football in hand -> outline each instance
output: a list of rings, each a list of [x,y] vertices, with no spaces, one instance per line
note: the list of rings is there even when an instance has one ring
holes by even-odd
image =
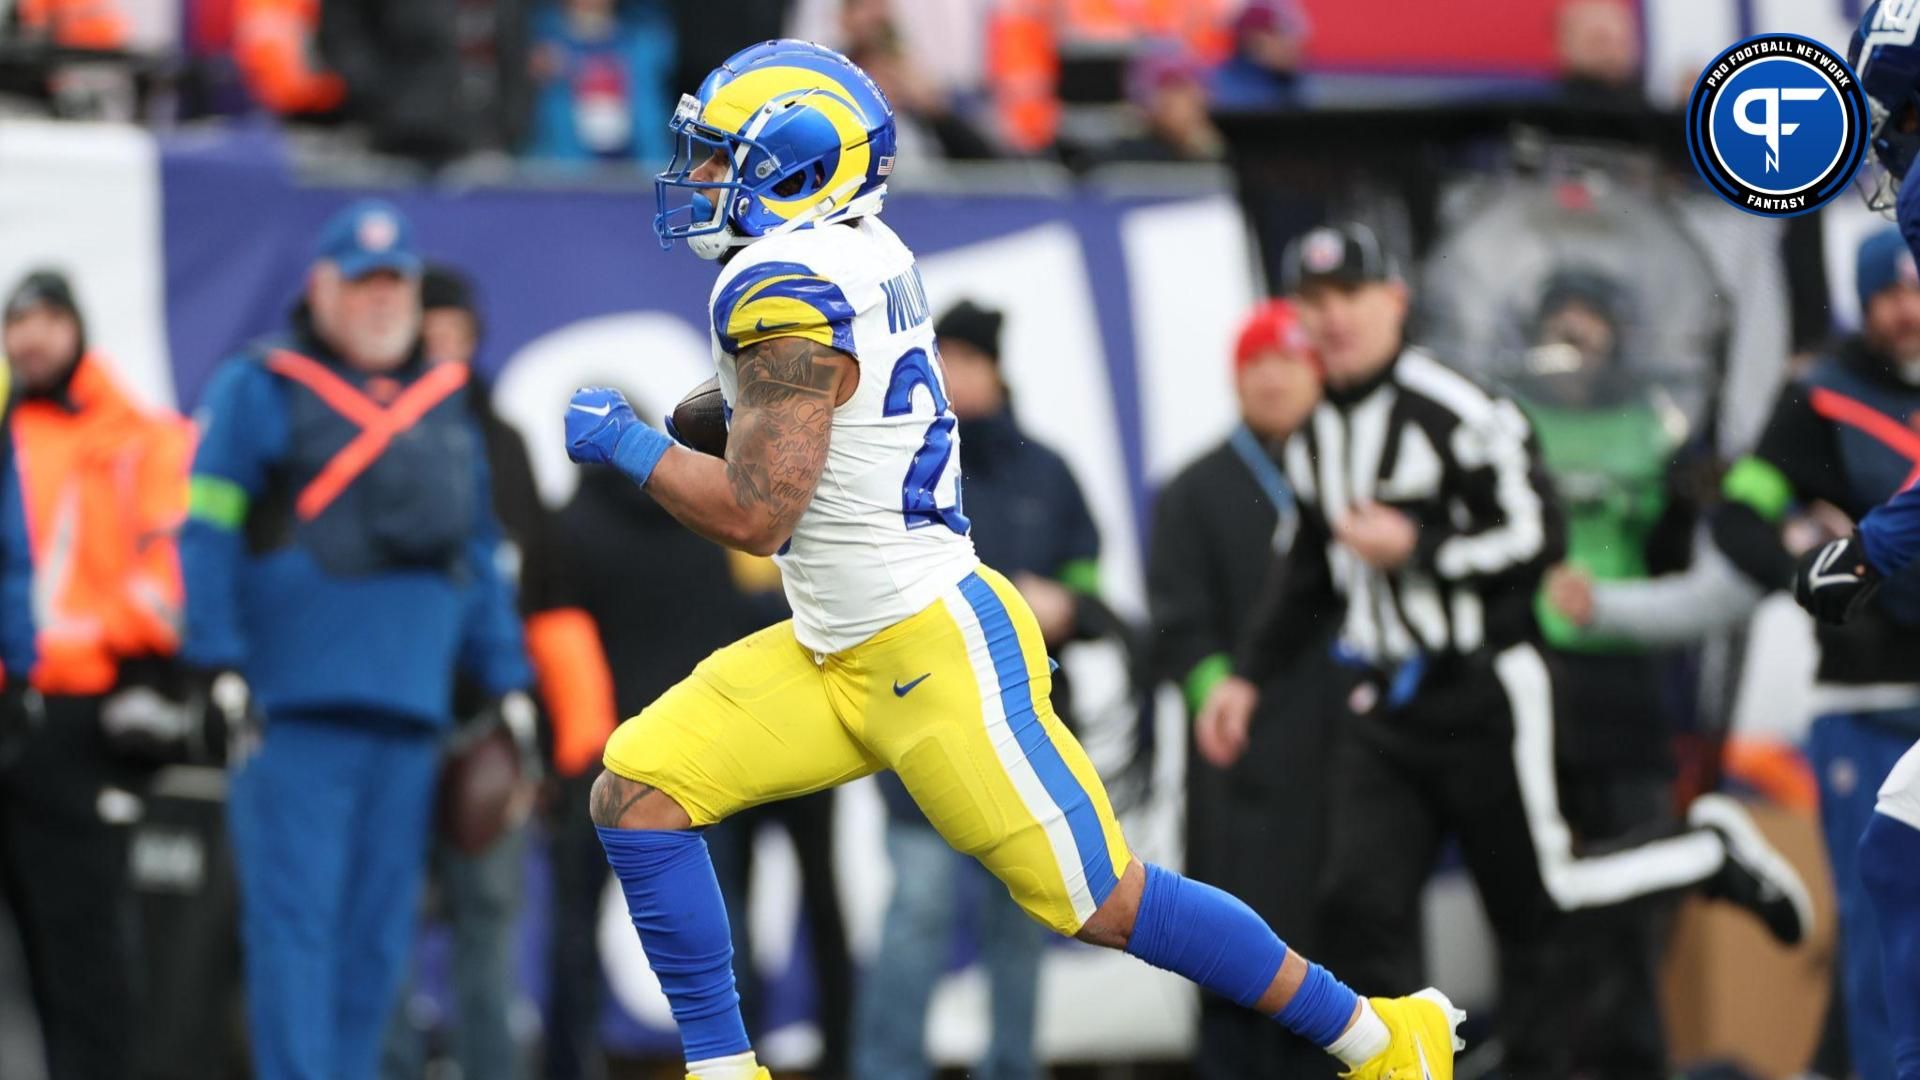
[[[725,457],[728,434],[726,408],[716,375],[695,387],[672,409],[671,420],[680,441],[693,450],[718,457]]]
[[[443,837],[461,852],[471,855],[487,850],[530,809],[533,790],[522,775],[520,753],[510,733],[503,725],[491,724],[471,732],[461,732],[442,767],[437,799],[438,824]]]

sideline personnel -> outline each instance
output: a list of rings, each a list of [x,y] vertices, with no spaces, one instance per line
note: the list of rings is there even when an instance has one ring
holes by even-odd
[[[375,1076],[382,1035],[403,973],[425,863],[431,801],[456,668],[498,699],[531,681],[511,592],[495,567],[500,535],[488,504],[489,483],[480,433],[464,398],[470,372],[462,365],[429,365],[419,348],[421,264],[405,220],[387,203],[362,200],[335,216],[323,232],[302,305],[286,337],[252,346],[224,365],[207,391],[182,553],[187,585],[186,659],[212,684],[214,672],[242,675],[267,726],[257,752],[237,762],[228,806],[240,889],[254,1063],[261,1080]]]

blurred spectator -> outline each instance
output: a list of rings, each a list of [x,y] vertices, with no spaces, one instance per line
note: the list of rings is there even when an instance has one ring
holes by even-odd
[[[1064,61],[1081,51],[1106,55],[1130,51],[1153,39],[1177,43],[1203,65],[1217,64],[1229,55],[1228,17],[1237,5],[1233,0],[997,0],[988,22],[988,76],[1003,143],[1021,153],[1037,153],[1052,147],[1058,136],[1062,110],[1060,92]]]
[[[673,111],[666,80],[673,68],[675,53],[672,26],[658,0],[622,5],[613,0],[562,0],[539,9],[534,16],[532,64],[536,89],[535,118],[527,153],[537,159],[566,162],[617,161],[667,162],[673,150],[667,123]]]
[[[1646,107],[1648,102],[1643,83],[1640,27],[1637,5],[1630,0],[1566,0],[1558,10],[1556,30],[1561,92],[1567,102],[1605,108]]]
[[[1680,726],[1670,691],[1671,658],[1633,641],[1584,629],[1592,611],[1573,595],[1595,581],[1640,582],[1686,564],[1699,509],[1686,486],[1680,444],[1688,432],[1669,423],[1663,388],[1638,379],[1624,342],[1637,317],[1626,283],[1596,270],[1570,265],[1548,277],[1533,322],[1527,372],[1512,388],[1532,424],[1568,519],[1568,559],[1548,573],[1536,610],[1542,634],[1555,659],[1557,773],[1564,815],[1581,843],[1604,845],[1669,816],[1673,796],[1670,742]],[[1510,1067],[1553,1075],[1658,1076],[1668,1060],[1659,1007],[1658,975],[1667,903],[1654,902],[1570,914],[1541,948],[1503,961],[1518,985],[1504,997],[1510,1009],[1523,1011],[1526,1044],[1507,1047]],[[1569,612],[1554,602],[1572,598]]]
[[[1182,686],[1190,714],[1197,714],[1213,686],[1231,670],[1231,652],[1249,624],[1258,592],[1247,584],[1261,579],[1298,532],[1298,515],[1291,487],[1275,455],[1310,413],[1320,397],[1319,367],[1289,303],[1270,299],[1254,310],[1242,325],[1231,360],[1241,422],[1226,440],[1171,479],[1156,498],[1147,572],[1157,666],[1163,677]],[[1335,673],[1321,651],[1266,686],[1246,755],[1222,771],[1193,752],[1187,775],[1187,862],[1189,874],[1240,896],[1305,955],[1316,948],[1312,888],[1320,873],[1326,800],[1325,768],[1337,693]],[[1263,1017],[1209,994],[1203,998],[1193,1071],[1201,1077],[1331,1077],[1328,1056]]]
[[[8,5],[0,3],[0,42],[16,41],[26,49],[9,49],[8,61],[0,66],[0,93],[45,103],[53,116],[128,123],[135,120],[140,96],[134,58],[127,54],[130,43],[130,24],[121,0],[20,0],[9,21]]]
[[[32,684],[45,698],[44,722],[31,731],[0,785],[4,819],[4,880],[20,925],[52,1078],[133,1076],[137,916],[129,875],[129,842],[158,751],[178,751],[183,735],[174,667],[182,589],[175,534],[186,511],[186,476],[193,432],[181,417],[134,406],[86,339],[84,320],[67,279],[44,270],[30,275],[13,291],[4,311],[4,347],[20,397],[11,420],[36,571],[33,583],[41,625]],[[9,714],[18,709],[17,681],[25,668],[15,551],[9,539],[4,616]],[[17,526],[13,463],[6,463],[7,522]]]
[[[1520,957],[1547,940],[1558,915],[1696,888],[1741,904],[1789,944],[1811,931],[1804,886],[1762,840],[1763,860],[1725,838],[1721,827],[1755,838],[1758,828],[1724,795],[1695,800],[1690,829],[1667,828],[1590,856],[1566,823],[1554,769],[1555,699],[1551,670],[1540,652],[1534,602],[1544,570],[1564,553],[1565,527],[1525,415],[1404,340],[1409,298],[1392,258],[1370,227],[1349,223],[1312,229],[1283,254],[1283,280],[1296,291],[1304,325],[1326,368],[1327,390],[1312,419],[1288,441],[1284,458],[1301,505],[1302,527],[1235,659],[1236,677],[1221,680],[1203,708],[1195,734],[1209,757],[1230,762],[1244,750],[1259,677],[1298,657],[1328,619],[1342,622],[1336,654],[1353,672],[1329,767],[1329,848],[1318,894],[1325,955],[1369,994],[1405,992],[1422,984],[1418,905],[1443,839],[1455,836],[1505,957]],[[1510,1051],[1547,1036],[1519,1029],[1524,1009],[1503,1007],[1498,1022]],[[1543,1075],[1527,1065],[1509,1061],[1514,1075]]]
[[[980,159],[994,157],[994,148],[973,125],[956,111],[949,93],[919,71],[908,56],[887,13],[890,5],[884,0],[845,0],[843,11],[844,50],[849,59],[864,69],[887,96],[895,111],[899,159],[912,164],[942,157],[954,159]]]
[[[633,716],[679,680],[710,651],[770,622],[772,613],[742,592],[729,553],[685,529],[643,490],[612,468],[585,468],[575,495],[559,514],[557,544],[569,572],[570,603],[598,625],[612,679],[618,716]],[[599,1036],[603,989],[597,939],[598,915],[608,876],[605,856],[588,812],[589,789],[598,772],[598,751],[586,760],[557,762],[561,792],[551,816],[554,893],[551,1014],[547,1028],[545,1075],[552,1080],[597,1080],[607,1074]],[[808,859],[802,869],[812,876],[832,870]],[[743,921],[747,912],[729,907],[730,918]],[[708,832],[716,839],[731,822]]]
[[[1715,541],[1761,590],[1781,589],[1792,578],[1793,554],[1850,530],[1856,519],[1908,484],[1917,452],[1910,418],[1920,412],[1920,274],[1900,232],[1890,227],[1860,244],[1855,272],[1864,328],[1783,389],[1755,449],[1727,472],[1724,504],[1712,521]],[[1908,572],[1894,577],[1842,627],[1818,625],[1819,654],[1809,752],[1820,789],[1821,820],[1838,896],[1847,1033],[1854,1068],[1861,1077],[1895,1076],[1886,1000],[1882,991],[1882,947],[1857,862],[1858,841],[1874,811],[1876,793],[1900,756],[1920,735],[1920,674],[1912,660],[1920,646],[1920,577]],[[1817,525],[1794,527],[1792,518],[1802,511]],[[1800,532],[1790,547],[1782,538]]]
[[[1128,74],[1128,97],[1143,115],[1147,131],[1143,136],[1121,142],[1103,152],[1102,158],[1124,161],[1200,162],[1221,160],[1228,149],[1224,138],[1210,119],[1205,69],[1196,56],[1183,52],[1157,49],[1144,52],[1133,61]]]
[[[552,723],[555,770],[562,777],[576,777],[595,761],[615,723],[612,681],[594,622],[585,612],[564,602],[567,568],[556,547],[555,525],[539,496],[523,438],[492,409],[489,390],[476,371],[468,398],[484,439],[491,483],[490,502],[517,557],[510,560],[543,708]],[[526,983],[515,973],[515,926],[521,910],[527,846],[524,819],[511,819],[496,840],[476,853],[442,828],[434,842],[430,865],[452,940],[451,973],[454,996],[452,1058],[466,1080],[506,1080],[523,1074],[512,1018],[515,996]],[[483,329],[471,281],[453,268],[429,264],[422,277],[422,344],[428,363],[473,366]],[[427,1074],[422,1036],[412,1028],[404,997],[389,1033],[384,1072],[392,1080]],[[449,748],[472,746],[491,717],[484,711],[485,694],[470,677],[455,683],[454,713],[465,729],[449,740]],[[530,729],[509,732],[525,754],[532,750]],[[522,782],[532,782],[538,771],[528,768]]]
[[[1078,485],[1062,457],[1028,437],[1014,418],[1009,393],[1000,371],[1001,313],[963,301],[939,317],[935,327],[950,406],[959,419],[966,464],[965,511],[982,560],[1007,574],[1029,603],[1050,649],[1075,637],[1083,597],[1098,597],[1099,535]],[[952,953],[960,874],[985,874],[939,836],[892,773],[879,777],[888,808],[887,849],[894,872],[894,889],[883,923],[878,955],[886,959],[864,973],[856,1019],[855,1077],[859,1080],[917,1080],[930,1074],[924,1035],[929,1001]],[[988,975],[992,1035],[986,1056],[971,1074],[992,1080],[1028,1080],[1037,1075],[1034,1042],[1039,966],[1048,939],[1044,927],[1021,912],[1002,887],[990,882],[982,889],[976,940]],[[1055,706],[1062,716],[1071,716],[1056,688]]]
[[[694,93],[711,71],[742,48],[782,36],[791,0],[669,0],[674,25],[675,68],[667,89],[669,103],[675,102],[681,93]],[[659,122],[663,127],[668,117],[661,115]]]
[[[28,41],[43,41],[63,48],[89,50],[119,50],[127,45],[129,25],[120,0],[18,0],[16,12],[20,34]]]
[[[747,810],[705,832],[728,915],[737,968],[742,1013],[752,1037],[764,1039],[775,1021],[768,1015],[769,986],[757,970],[750,926],[756,839],[761,828],[776,826],[785,829],[793,846],[800,878],[800,910],[804,913],[821,1049],[812,1071],[821,1077],[847,1076],[852,1043],[854,973],[836,875],[835,793],[828,791]],[[766,578],[758,610],[786,615],[784,599],[778,595],[778,574],[766,560]],[[751,557],[731,556],[740,588],[754,589]],[[771,615],[755,621],[754,630],[777,619]]]
[[[1246,110],[1292,105],[1298,97],[1299,70],[1312,24],[1297,0],[1252,0],[1233,21],[1233,54],[1213,72],[1209,86],[1212,105],[1219,110]]]
[[[277,114],[291,118],[331,114],[340,108],[346,99],[346,84],[338,74],[320,67],[316,40],[320,19],[321,0],[233,0],[232,42],[234,59],[249,93],[262,105]]]
[[[181,538],[188,610],[184,656],[217,700],[253,694],[266,729],[237,744],[228,807],[239,886],[253,1060],[261,1080],[373,1076],[404,972],[424,872],[441,735],[449,724],[455,671],[471,676],[503,716],[531,680],[509,584],[503,578],[482,438],[466,400],[467,368],[430,364],[420,348],[419,261],[406,220],[387,203],[363,199],[335,215],[322,232],[302,303],[285,337],[251,346],[219,369],[204,396],[202,440],[194,464],[190,518]],[[251,710],[229,699],[221,708],[230,718]]]
[[[871,3],[864,0],[794,0],[785,36],[818,42],[846,53],[855,43],[845,22],[845,12],[852,7],[876,12],[896,29],[908,64],[916,77],[949,98],[970,104],[980,96],[984,80],[985,34],[989,12],[999,0],[918,0]]]
[[[840,0],[839,11],[840,50],[845,53],[877,45],[897,45],[897,36],[891,0]]]
[[[530,58],[531,0],[456,0],[453,40],[458,57],[459,105],[464,115],[472,118],[477,133],[473,148],[485,152],[514,153],[525,143],[532,125],[533,85]]]
[[[318,40],[322,61],[345,80],[347,117],[367,129],[373,149],[438,165],[475,151],[507,149],[519,145],[526,114],[526,57],[522,0],[327,0],[320,7]]]

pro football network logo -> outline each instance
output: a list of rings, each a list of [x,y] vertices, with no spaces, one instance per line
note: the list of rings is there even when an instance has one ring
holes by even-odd
[[[1697,171],[1713,190],[1737,208],[1762,216],[1791,217],[1818,209],[1846,189],[1863,161],[1869,124],[1866,97],[1845,58],[1815,40],[1792,34],[1766,34],[1741,41],[1715,58],[1704,70],[1689,100],[1687,119],[1688,148]]]

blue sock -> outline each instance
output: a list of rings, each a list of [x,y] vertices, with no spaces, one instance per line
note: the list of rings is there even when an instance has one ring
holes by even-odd
[[[1148,963],[1182,976],[1245,1007],[1253,1007],[1271,984],[1287,954],[1287,947],[1256,913],[1238,899],[1218,889],[1146,863],[1146,881],[1127,951]],[[1277,1018],[1284,1026],[1325,1049],[1344,1032],[1357,1001],[1355,994],[1317,965],[1311,965],[1307,980]]]
[[[1883,954],[1883,977],[1892,1032],[1895,1075],[1901,1080],[1920,1080],[1920,830],[1876,812],[1864,833],[1859,848],[1859,875],[1873,903]]]
[[[608,860],[619,879],[648,960],[667,997],[689,1062],[744,1053],[751,1048],[740,1012],[732,965],[731,939],[724,904],[704,838],[695,832],[596,828]]]
[[[1346,1029],[1353,1017],[1358,1001],[1356,993],[1320,965],[1309,961],[1307,974],[1301,985],[1277,1018],[1282,1025],[1323,1049],[1330,1048]]]

